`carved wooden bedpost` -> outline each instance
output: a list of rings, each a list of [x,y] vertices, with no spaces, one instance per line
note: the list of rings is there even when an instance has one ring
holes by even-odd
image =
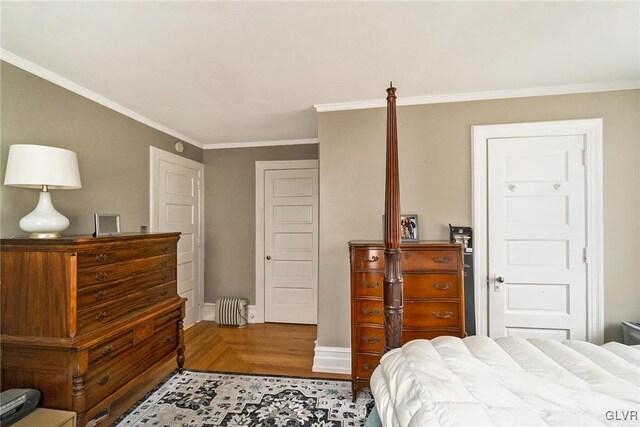
[[[384,313],[385,343],[384,352],[394,348],[400,347],[403,318],[403,281],[400,264],[400,204],[396,108],[396,89],[391,83],[387,91],[387,120],[386,153],[385,207],[384,241],[385,245],[384,258]]]

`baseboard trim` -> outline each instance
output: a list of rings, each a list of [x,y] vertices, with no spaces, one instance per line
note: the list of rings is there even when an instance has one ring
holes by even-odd
[[[314,372],[318,372],[342,374],[351,374],[351,347],[326,347],[316,345],[314,352],[314,360],[312,370]]]
[[[203,303],[201,312],[202,320],[207,321],[215,321],[215,303]],[[260,323],[256,321],[256,305],[248,305],[248,323]]]

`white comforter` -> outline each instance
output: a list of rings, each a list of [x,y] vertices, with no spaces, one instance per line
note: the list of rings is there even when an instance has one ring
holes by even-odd
[[[565,425],[582,426],[605,425],[618,426],[629,425],[640,426],[640,349],[613,342],[599,346],[580,341],[559,342],[541,339],[524,339],[512,337],[493,339],[473,336],[462,339],[451,337],[439,337],[432,340],[416,340],[385,354],[371,379],[371,387],[383,426],[516,426]]]

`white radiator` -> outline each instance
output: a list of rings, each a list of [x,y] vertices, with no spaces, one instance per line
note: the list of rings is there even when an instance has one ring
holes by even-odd
[[[216,301],[215,308],[215,320],[218,325],[244,327],[247,325],[248,311],[248,299],[241,297],[221,297]]]

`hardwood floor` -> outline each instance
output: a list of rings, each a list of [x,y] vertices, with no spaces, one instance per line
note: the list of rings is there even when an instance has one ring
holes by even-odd
[[[212,322],[203,321],[192,326],[185,331],[185,369],[258,374],[282,375],[350,380],[350,375],[317,373],[312,371],[317,326],[269,323],[261,324],[250,324],[245,328],[218,327]],[[108,425],[134,404],[164,378],[176,369],[175,359],[171,359],[158,368],[141,383],[112,405],[110,416],[98,425]]]

